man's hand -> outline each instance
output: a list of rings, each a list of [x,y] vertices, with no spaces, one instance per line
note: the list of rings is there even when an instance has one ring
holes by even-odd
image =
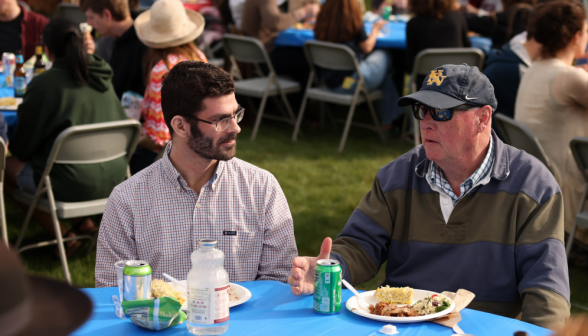
[[[95,43],[91,35],[89,34],[83,34],[83,39],[84,47],[88,54],[94,54],[96,47]]]
[[[288,282],[291,286],[291,290],[293,294],[298,296],[302,294],[310,294],[314,292],[314,277],[315,273],[314,269],[319,259],[329,259],[332,245],[332,239],[328,237],[322,242],[320,253],[318,257],[298,257],[294,258],[290,276],[289,277]]]

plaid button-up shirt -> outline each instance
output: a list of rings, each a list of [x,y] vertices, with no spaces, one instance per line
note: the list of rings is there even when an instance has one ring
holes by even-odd
[[[431,162],[429,178],[430,178],[430,182],[436,185],[444,191],[452,200],[454,206],[462,197],[480,181],[484,179],[489,173],[493,164],[494,158],[493,152],[494,150],[492,137],[490,137],[490,145],[484,160],[478,169],[466,180],[460,185],[460,196],[458,197],[453,191],[448,181],[444,177],[442,169],[433,162]]]
[[[268,172],[236,158],[219,162],[212,179],[197,193],[189,187],[170,161],[167,152],[163,158],[115,188],[109,198],[103,217],[98,238],[95,274],[97,287],[118,286],[114,263],[120,260],[145,260],[152,266],[152,279],[163,279],[162,273],[167,273],[180,280],[186,279],[191,266],[190,254],[198,248],[198,239],[203,238],[217,239],[217,247],[225,253],[224,265],[231,282],[259,280],[272,280],[287,281],[293,258],[297,256],[292,217],[285,197],[275,177]]]

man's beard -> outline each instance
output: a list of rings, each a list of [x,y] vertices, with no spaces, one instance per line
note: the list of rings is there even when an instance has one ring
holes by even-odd
[[[218,140],[216,144],[213,143],[213,139],[204,135],[199,129],[197,121],[190,124],[191,136],[188,142],[189,147],[197,154],[205,159],[214,160],[220,160],[227,161],[233,158],[236,153],[236,143],[230,146],[221,146],[222,143],[232,140],[236,140],[237,136],[236,134],[228,134],[224,137]]]

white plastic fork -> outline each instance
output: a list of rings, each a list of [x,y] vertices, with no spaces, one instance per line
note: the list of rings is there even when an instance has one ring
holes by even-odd
[[[162,273],[162,275],[171,281],[177,284],[182,287],[186,288],[187,290],[187,286],[183,284],[178,280],[170,275],[165,273]]]
[[[366,307],[369,307],[369,305],[360,295],[352,285],[348,283],[345,279],[341,279],[343,284],[350,290],[355,294],[356,299],[358,303],[358,307],[359,307],[365,310],[370,310]]]

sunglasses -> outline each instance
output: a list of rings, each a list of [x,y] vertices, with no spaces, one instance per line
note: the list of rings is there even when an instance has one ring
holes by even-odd
[[[468,105],[466,104],[458,106],[453,108],[445,109],[439,109],[431,107],[421,104],[412,104],[412,109],[414,117],[418,120],[423,120],[428,112],[429,112],[434,121],[448,121],[452,119],[455,110],[466,111],[479,108],[479,106]]]

